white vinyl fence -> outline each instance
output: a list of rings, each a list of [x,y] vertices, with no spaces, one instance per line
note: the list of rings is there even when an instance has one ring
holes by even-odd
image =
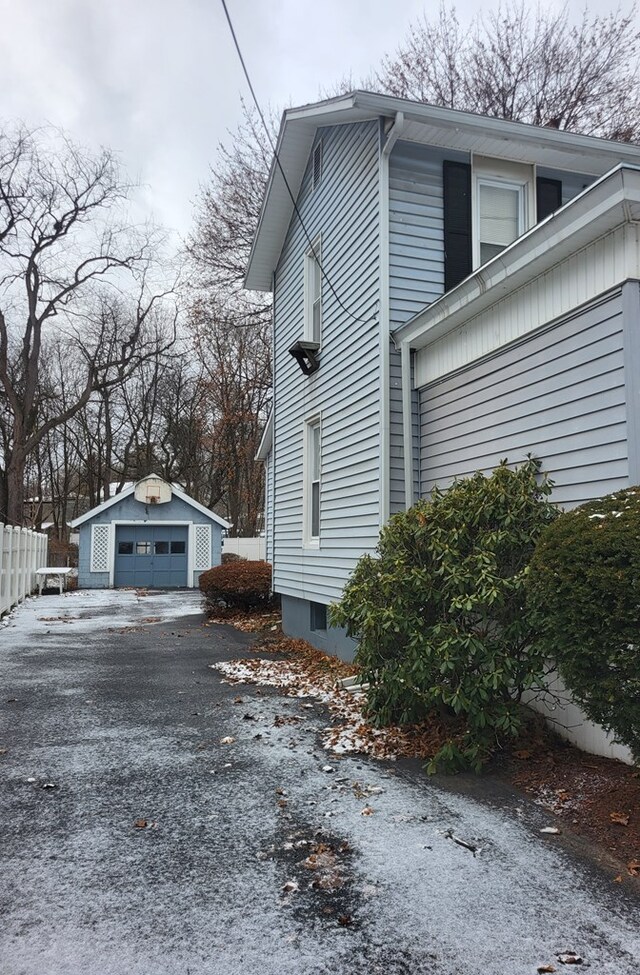
[[[36,570],[47,565],[47,552],[48,540],[47,536],[29,529],[7,526],[0,523],[0,616],[18,603],[35,590],[37,583]]]
[[[264,561],[266,557],[265,537],[233,538],[227,537],[223,539],[222,550],[223,554],[231,553],[236,554],[246,559]]]

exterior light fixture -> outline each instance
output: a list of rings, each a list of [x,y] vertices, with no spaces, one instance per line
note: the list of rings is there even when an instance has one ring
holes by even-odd
[[[300,340],[296,342],[289,350],[289,354],[294,358],[300,367],[301,371],[306,375],[310,375],[317,371],[319,367],[319,362],[317,356],[320,346],[319,342],[305,341]]]

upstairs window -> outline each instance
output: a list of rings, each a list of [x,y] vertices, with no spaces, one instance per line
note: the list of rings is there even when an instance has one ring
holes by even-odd
[[[472,227],[473,268],[479,267],[496,256],[530,228],[535,221],[535,195],[534,172],[531,165],[483,157],[473,156],[472,163],[473,188]]]
[[[321,256],[321,240],[318,236],[306,253],[305,258],[305,323],[304,336],[305,340],[321,344],[322,326],[322,285]]]
[[[521,235],[525,230],[525,197],[523,185],[509,182],[479,178],[477,182],[478,238],[478,263],[482,265],[498,254]]]
[[[321,452],[321,425],[320,418],[318,417],[306,422],[305,427],[304,447],[305,455],[305,476],[303,505],[304,509],[304,543],[309,547],[318,547],[320,535]]]

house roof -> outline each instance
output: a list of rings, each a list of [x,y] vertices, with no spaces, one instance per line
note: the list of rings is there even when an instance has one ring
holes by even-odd
[[[69,527],[76,528],[91,520],[100,513],[107,510],[133,494],[136,486],[140,481],[132,484],[120,492],[69,523]],[[175,485],[171,483],[172,494],[189,505],[197,511],[226,529],[231,526],[228,522],[186,494]],[[164,480],[153,474],[147,477],[155,477],[159,480]],[[141,481],[149,479],[145,476]]]
[[[326,126],[383,119],[393,120],[401,113],[403,123],[400,137],[404,140],[492,157],[537,164],[541,166],[595,176],[604,174],[620,161],[640,166],[640,147],[538,126],[492,118],[364,91],[355,91],[345,95],[285,111],[281,121],[276,150],[293,195],[297,198],[317,129]],[[272,274],[277,264],[294,208],[284,180],[274,157],[245,277],[245,286],[252,290],[271,291]]]
[[[505,296],[556,265],[565,258],[624,223],[640,221],[640,166],[619,165],[606,174],[550,216],[515,241],[501,252],[392,333],[397,346],[405,344],[416,350],[432,344]]]

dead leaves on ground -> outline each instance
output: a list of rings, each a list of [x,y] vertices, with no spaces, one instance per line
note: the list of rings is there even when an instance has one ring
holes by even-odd
[[[629,825],[630,815],[627,813],[613,811],[609,814],[611,822],[625,827]]]

